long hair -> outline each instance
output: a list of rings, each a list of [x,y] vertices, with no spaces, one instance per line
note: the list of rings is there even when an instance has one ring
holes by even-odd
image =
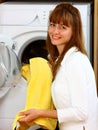
[[[49,33],[47,33],[47,37],[46,44],[49,55],[49,61],[51,64],[52,65],[53,79],[54,80],[58,69],[60,66],[61,62],[63,58],[66,53],[71,47],[76,46],[81,53],[82,51],[82,53],[87,55],[87,53],[85,49],[84,44],[83,34],[82,27],[81,16],[79,10],[73,6],[69,3],[67,3],[63,2],[63,3],[58,4],[55,8],[50,14],[49,18],[49,22],[52,22],[58,24],[61,22],[63,22],[63,24],[67,26],[71,26],[72,28],[72,36],[69,42],[65,44],[65,46],[61,55],[59,56],[59,52],[58,51],[56,46],[52,44],[49,36]],[[58,59],[58,55],[59,57]]]

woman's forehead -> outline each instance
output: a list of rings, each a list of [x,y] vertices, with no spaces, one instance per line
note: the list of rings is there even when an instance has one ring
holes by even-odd
[[[71,26],[71,20],[62,18],[63,17],[60,18],[56,17],[58,18],[53,19],[55,18],[51,19],[50,18],[50,22],[54,22],[53,23],[62,25]]]
[[[62,14],[60,15],[58,14],[54,16],[50,17],[50,22],[57,23],[58,24],[62,23],[64,25],[69,26],[67,27],[75,25],[74,24],[74,18],[71,14],[67,13],[68,14]]]

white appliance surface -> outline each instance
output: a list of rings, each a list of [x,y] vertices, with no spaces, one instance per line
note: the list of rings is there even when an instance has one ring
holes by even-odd
[[[14,41],[12,42],[13,43],[4,41],[6,45],[10,46],[14,51],[20,60],[21,58],[22,53],[28,44],[31,44],[29,43],[38,39],[45,39],[47,34],[48,18],[49,14],[53,8],[54,8],[57,3],[43,3],[23,2],[6,2],[1,4],[0,5],[0,34],[4,35],[12,39]],[[27,85],[26,81],[22,78],[21,78],[18,84],[14,89],[14,87],[6,94],[4,98],[0,99],[0,130],[11,130],[11,128],[13,120],[14,119],[17,112],[24,108],[25,104],[26,93]],[[90,56],[90,12],[89,14],[90,8],[90,4],[86,3],[86,4],[77,3],[73,3],[73,5],[79,9],[80,11],[83,24],[83,29],[85,44],[88,53]],[[31,130],[35,130],[36,125],[35,127],[29,129]]]
[[[0,100],[0,130],[11,130],[12,128],[12,124],[17,113],[18,112],[23,109],[24,109],[25,105],[26,95],[27,84],[25,80],[22,78],[18,81],[20,82],[15,86],[17,87],[12,87],[8,93],[2,98]]]

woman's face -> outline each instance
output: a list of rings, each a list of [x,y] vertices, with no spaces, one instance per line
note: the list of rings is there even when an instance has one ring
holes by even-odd
[[[52,44],[56,46],[59,52],[59,53],[63,53],[62,52],[66,43],[69,42],[70,38],[71,40],[72,34],[72,27],[70,26],[63,25],[62,23],[58,24],[57,24],[50,22],[48,29],[49,34],[51,41]]]

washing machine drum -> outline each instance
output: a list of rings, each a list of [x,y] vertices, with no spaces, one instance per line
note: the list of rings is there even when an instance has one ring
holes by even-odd
[[[0,44],[0,98],[1,98],[6,95],[9,90],[13,87],[15,87],[19,80],[21,76],[21,72],[20,74],[21,69],[21,65],[14,51],[9,47],[1,43]]]

